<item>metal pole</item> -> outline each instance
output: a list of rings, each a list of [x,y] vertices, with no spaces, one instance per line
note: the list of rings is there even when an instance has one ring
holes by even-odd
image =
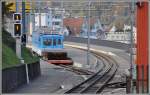
[[[87,34],[88,38],[87,45],[87,65],[90,65],[90,9],[91,1],[89,1],[89,5],[88,16],[88,29]]]
[[[29,28],[30,32],[28,33],[29,35],[27,36],[31,37],[31,34],[33,30],[32,25],[33,24],[32,21],[32,17],[31,13],[32,15],[32,10],[31,11],[30,9],[30,13],[29,16],[30,14],[29,20],[30,18],[29,23],[30,30]],[[33,9],[31,7],[32,5],[32,1],[30,1],[30,8]],[[29,40],[28,42],[30,42]]]
[[[63,25],[63,18],[64,14],[63,11],[64,13],[63,6],[63,0],[61,2],[62,14],[62,30],[61,28],[62,33],[60,33],[64,35],[64,33],[63,28],[64,30]]]
[[[41,2],[39,2],[39,8],[40,6],[39,13],[39,29],[41,26]]]
[[[2,24],[4,23],[1,23],[0,26],[0,31],[2,31],[0,34],[0,40],[1,38],[0,45],[0,54],[1,52],[0,56],[1,56],[2,56],[2,34],[3,30],[2,27],[3,25]],[[1,12],[0,17],[0,22],[2,22],[2,19],[5,19],[3,18],[1,18],[3,14],[2,13],[2,1],[0,1],[0,14]],[[2,70],[0,70],[0,76],[2,76]],[[2,57],[0,57],[0,62],[2,63],[2,58]],[[0,80],[0,84],[2,84],[2,77]],[[2,65],[1,63],[0,67],[1,66],[2,69]],[[1,90],[2,88],[2,86],[0,88]],[[1,94],[2,92],[2,90],[0,92]],[[1,25],[2,25],[2,26],[1,26]]]
[[[24,32],[22,34],[26,35],[26,28],[25,30],[26,26],[26,20],[25,22],[26,18],[25,20],[26,15],[25,17],[26,14],[25,11],[26,13],[25,8],[26,4],[25,6],[25,0],[22,0],[22,22],[23,26],[22,30],[23,28],[22,32]],[[29,78],[28,69],[28,65],[26,64],[25,63],[26,75],[27,84],[29,84]],[[23,61],[23,63],[24,63],[24,62]]]
[[[19,12],[19,6],[18,8],[19,4],[18,6],[18,0],[16,0],[16,12]]]
[[[25,21],[25,2],[26,1],[22,0],[22,35],[21,40],[23,36],[24,38],[25,32],[25,24],[26,26]],[[25,45],[25,43],[22,44]]]
[[[149,43],[149,51],[148,49],[149,53],[149,65],[148,63],[149,71],[148,69],[149,73],[148,77],[149,75],[148,79],[149,87],[148,85],[149,89],[148,87],[149,91],[148,89],[150,95],[150,0],[148,2],[148,7],[149,5],[148,12],[149,12],[148,15],[149,13],[148,18],[149,19],[148,23],[149,33],[148,31],[149,35],[148,38],[149,38],[148,42],[149,41],[148,45]]]
[[[17,55],[20,60],[21,58],[21,41],[20,37],[17,37],[16,40],[16,55]],[[19,11],[19,4],[18,0],[16,0],[16,13],[20,12]]]
[[[26,34],[26,19],[25,6],[25,1],[23,0],[22,3],[22,19],[23,29],[22,33],[23,31],[23,34]]]
[[[34,7],[35,9],[35,6],[34,6],[35,4],[32,4],[35,2],[32,2],[31,6],[32,8],[31,7],[32,11],[32,15],[33,13],[32,18],[32,24],[33,22],[32,27],[32,32],[35,31],[35,10],[33,9],[33,5]],[[32,34],[31,33],[31,35],[32,35]]]
[[[131,93],[133,93],[133,68],[134,70],[133,65],[133,43],[134,45],[133,40],[133,31],[134,17],[134,5],[135,1],[133,0],[132,0],[131,5],[131,18],[130,16],[131,20],[131,27],[130,40],[131,40],[130,45],[130,68],[131,82]]]

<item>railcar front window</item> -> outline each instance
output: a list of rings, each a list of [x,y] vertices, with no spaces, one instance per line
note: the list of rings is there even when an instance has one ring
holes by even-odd
[[[61,45],[61,39],[58,39],[58,45]]]
[[[43,42],[44,45],[47,46],[51,46],[52,44],[52,40],[50,39],[45,39]]]
[[[56,39],[53,39],[53,46],[56,46]]]

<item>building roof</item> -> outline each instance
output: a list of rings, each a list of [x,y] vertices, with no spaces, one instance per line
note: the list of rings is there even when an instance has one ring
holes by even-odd
[[[65,26],[70,29],[70,33],[71,32],[74,34],[80,33],[81,27],[83,23],[83,18],[81,17],[77,18],[66,18],[63,20],[64,26]]]
[[[85,20],[87,24],[90,23],[90,26],[94,25],[96,21],[96,18],[90,18],[90,20],[87,18],[83,19]]]
[[[88,24],[88,20],[84,19],[86,18],[80,17],[78,18],[66,18],[63,20],[64,26],[67,26],[65,27],[69,28],[70,32],[73,34],[79,34],[81,30],[83,23],[85,23],[86,20]],[[94,25],[95,21],[96,23],[96,18],[91,18],[90,21],[90,25]]]

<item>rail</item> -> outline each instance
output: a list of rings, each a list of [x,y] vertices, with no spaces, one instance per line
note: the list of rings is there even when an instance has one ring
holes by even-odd
[[[96,73],[90,77],[86,80],[79,84],[74,87],[66,92],[65,92],[66,94],[71,93],[93,93],[91,94],[95,93],[93,94],[97,93],[101,93],[103,89],[104,89],[106,85],[114,76],[117,70],[118,66],[115,60],[113,60],[110,56],[98,53],[94,51],[91,51],[93,54],[100,58],[103,57],[101,58],[105,59],[105,67],[102,69],[101,69]]]

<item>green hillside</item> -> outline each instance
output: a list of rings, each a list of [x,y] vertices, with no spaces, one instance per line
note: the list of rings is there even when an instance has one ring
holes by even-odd
[[[18,58],[17,57],[15,53],[11,48],[4,44],[2,44],[2,68],[5,69],[3,68],[8,68],[14,66],[15,66],[20,63]]]
[[[8,32],[3,29],[2,36],[2,66],[3,70],[5,68],[7,68],[18,65],[19,64],[21,64],[19,59],[16,55],[16,49],[15,51],[16,46],[16,43],[14,38],[12,37],[11,36]],[[33,56],[30,50],[25,47],[22,46],[22,58],[24,59],[25,63],[32,63],[38,61],[39,61],[39,57],[37,56]]]

